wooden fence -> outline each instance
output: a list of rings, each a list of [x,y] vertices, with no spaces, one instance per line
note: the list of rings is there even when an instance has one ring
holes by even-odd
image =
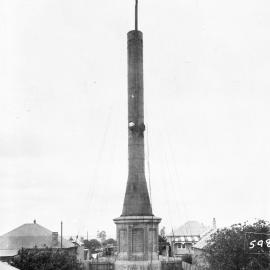
[[[184,262],[182,262],[182,264],[183,270],[212,270],[212,269],[206,266],[197,266]]]
[[[114,263],[106,262],[92,262],[84,264],[84,270],[114,270]]]
[[[161,261],[161,270],[183,270],[182,266],[182,262],[180,261]]]
[[[182,264],[183,270],[201,270],[201,269],[195,266],[185,262],[182,262]]]

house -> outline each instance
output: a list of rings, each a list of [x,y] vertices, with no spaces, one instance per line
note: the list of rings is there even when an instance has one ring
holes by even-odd
[[[13,257],[18,254],[18,250],[22,248],[30,249],[35,247],[42,249],[47,247],[49,248],[53,248],[57,249],[61,248],[61,241],[62,243],[62,248],[67,249],[71,252],[76,254],[76,246],[72,243],[65,239],[61,239],[57,232],[53,232],[38,224],[34,221],[33,223],[24,224],[5,234],[0,237],[0,260],[5,261],[9,261]]]
[[[192,248],[201,238],[204,234],[210,231],[214,227],[206,226],[204,224],[197,221],[188,221],[177,229],[173,231],[168,235],[167,234],[167,239],[170,244],[171,248],[172,256],[178,257],[182,257],[184,255],[193,253],[193,249]],[[215,218],[213,221],[213,226],[215,226]]]

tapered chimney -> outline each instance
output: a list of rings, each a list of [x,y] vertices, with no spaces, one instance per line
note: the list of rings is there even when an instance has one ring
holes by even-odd
[[[128,32],[128,165],[129,163],[128,178],[124,202],[122,216],[129,216],[152,215],[152,210],[148,193],[145,175],[145,164],[144,141],[144,133],[145,129],[144,118],[143,67],[143,36],[142,32],[135,30]]]
[[[144,114],[144,98],[143,75],[143,36],[142,32],[138,30],[138,0],[136,0],[135,11],[135,30],[128,32],[127,37],[128,65],[128,119],[127,123],[128,135],[128,178],[121,217],[115,219],[117,236],[118,254],[115,264],[115,270],[127,270],[138,269],[142,270],[153,269],[160,269],[160,263],[158,260],[158,225],[162,219],[153,216],[145,175],[144,131],[145,133]]]

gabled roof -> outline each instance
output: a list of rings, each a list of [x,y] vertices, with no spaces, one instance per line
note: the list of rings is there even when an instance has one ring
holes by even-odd
[[[189,221],[187,222],[172,232],[169,236],[175,236],[173,237],[182,236],[199,236],[206,232],[211,228],[207,226],[206,227],[203,223],[199,223],[198,221]]]
[[[15,229],[7,233],[0,237],[0,249],[19,249],[23,247],[26,248],[31,248],[35,247],[42,248],[47,247],[60,248],[60,244],[61,240],[58,236],[58,244],[53,246],[52,237],[52,231],[51,231],[40,225],[35,223],[28,223],[23,225],[22,225]],[[72,243],[64,239],[63,238],[62,244],[63,248],[67,248],[74,247]]]
[[[202,249],[200,250],[204,249],[207,244],[207,241],[210,240],[212,234],[213,234],[218,230],[213,228],[212,229],[208,231],[208,232],[204,234],[200,240],[201,241],[199,241],[192,247],[195,249]]]

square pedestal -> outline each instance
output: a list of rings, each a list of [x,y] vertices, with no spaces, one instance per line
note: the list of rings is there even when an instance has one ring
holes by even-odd
[[[113,220],[116,224],[117,234],[117,242],[118,248],[117,261],[137,261],[135,262],[142,261],[148,262],[151,261],[158,261],[158,225],[162,219],[152,216],[124,216]]]

